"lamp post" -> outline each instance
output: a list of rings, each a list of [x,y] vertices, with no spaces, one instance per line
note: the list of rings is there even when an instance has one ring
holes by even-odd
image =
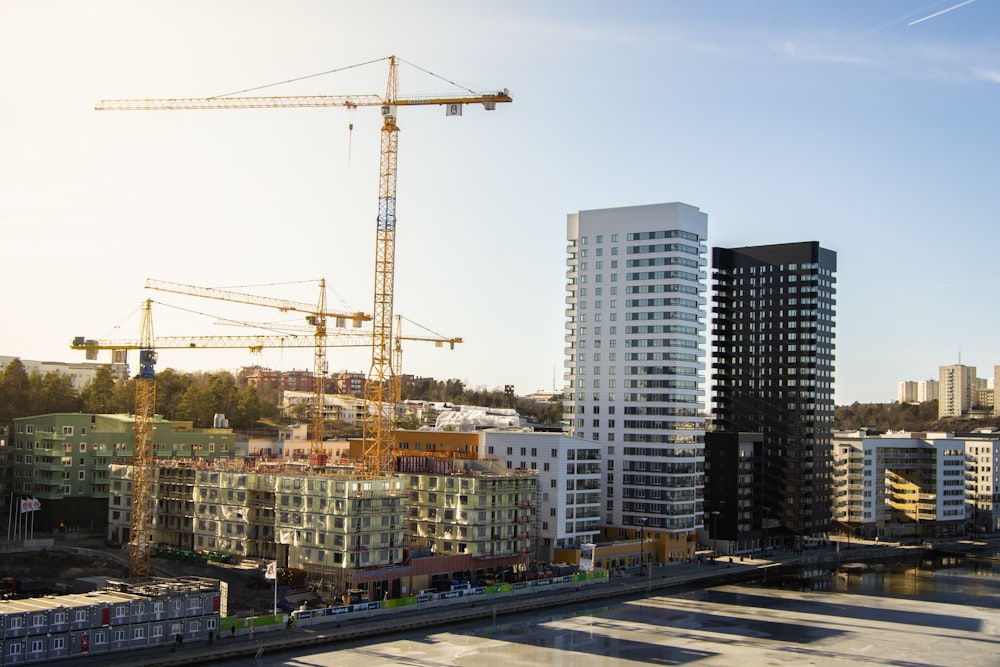
[[[762,546],[763,551],[763,555],[767,556],[768,542],[768,535],[769,517],[770,507],[764,506],[762,508],[765,514],[763,520],[763,530],[764,542]]]
[[[714,561],[717,556],[717,519],[720,514],[720,511],[716,510],[711,512],[712,518],[712,528],[711,532],[712,544],[712,557]]]
[[[644,536],[643,531],[644,527],[648,520],[647,516],[639,519],[639,525],[640,555],[640,576],[643,572],[644,562]]]

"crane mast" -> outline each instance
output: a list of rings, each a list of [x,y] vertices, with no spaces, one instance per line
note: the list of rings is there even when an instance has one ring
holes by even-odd
[[[372,362],[365,386],[365,410],[363,428],[363,465],[366,473],[376,477],[387,473],[391,446],[391,435],[396,423],[396,406],[394,402],[392,356],[392,342],[396,216],[396,184],[399,130],[396,121],[396,96],[398,80],[395,63],[395,57],[391,57],[385,100],[382,110],[383,124],[381,129],[379,191],[376,239],[375,285],[374,290],[372,353]]]
[[[151,311],[151,301],[147,299],[144,306],[141,325],[139,371],[135,379],[136,395],[135,405],[130,534],[128,549],[129,559],[128,571],[131,578],[148,578],[150,574],[150,558],[152,531],[152,485],[154,457],[154,428],[156,391],[155,368],[157,357],[154,345]]]

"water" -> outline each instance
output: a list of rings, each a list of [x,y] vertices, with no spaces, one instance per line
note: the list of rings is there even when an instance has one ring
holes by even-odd
[[[638,664],[688,664],[704,667],[769,664],[802,665],[884,664],[889,665],[940,665],[1000,667],[1000,565],[949,558],[923,558],[913,561],[865,567],[804,571],[747,584],[698,589],[554,609],[549,613],[531,613],[377,638],[371,642],[353,642],[224,663],[228,665],[323,667],[340,665],[487,666],[551,665],[616,667]]]

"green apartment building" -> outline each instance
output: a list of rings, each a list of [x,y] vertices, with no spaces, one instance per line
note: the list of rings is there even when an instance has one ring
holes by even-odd
[[[41,508],[33,517],[35,535],[63,528],[104,531],[107,525],[110,493],[109,469],[113,463],[126,464],[131,462],[134,438],[134,416],[125,414],[109,415],[81,413],[54,413],[15,419],[13,431],[9,436],[11,489],[15,497],[30,497],[41,501]],[[160,459],[216,459],[233,457],[235,436],[230,429],[194,429],[191,422],[165,420],[157,415],[154,426],[155,456]]]

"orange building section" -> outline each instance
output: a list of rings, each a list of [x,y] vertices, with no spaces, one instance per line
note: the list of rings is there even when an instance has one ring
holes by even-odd
[[[392,444],[394,456],[425,456],[437,458],[447,458],[477,460],[479,456],[479,432],[434,431],[402,430],[393,433]],[[355,461],[361,456],[362,444],[360,440],[351,440],[350,445],[350,458]]]

